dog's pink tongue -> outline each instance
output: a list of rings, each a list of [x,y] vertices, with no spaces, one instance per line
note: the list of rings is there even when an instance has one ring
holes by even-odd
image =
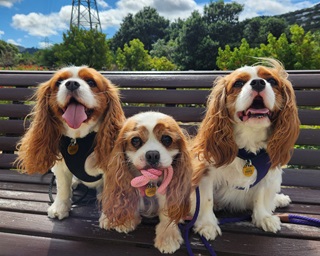
[[[62,116],[63,118],[71,128],[76,129],[80,127],[83,122],[87,119],[87,116],[85,112],[85,108],[82,104],[76,103],[72,103],[70,104],[69,104],[66,110]]]

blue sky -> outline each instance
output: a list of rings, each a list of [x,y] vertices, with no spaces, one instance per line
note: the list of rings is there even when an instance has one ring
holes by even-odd
[[[60,43],[62,40],[62,33],[68,30],[70,22],[72,4],[72,0],[0,0],[0,40],[4,41],[25,47],[31,47],[42,48],[49,43]],[[145,6],[150,6],[156,8],[159,14],[172,21],[178,18],[184,19],[190,16],[191,12],[195,10],[203,11],[203,6],[211,1],[209,0],[106,0],[96,0],[98,5],[99,15],[102,26],[102,32],[107,33],[107,38],[111,38],[118,29],[120,24],[125,16],[129,13],[134,14],[139,11]],[[261,15],[275,15],[313,6],[320,2],[313,0],[300,1],[296,0],[236,0],[236,2],[244,5],[244,10],[240,16],[240,20]],[[225,0],[225,4],[232,1]]]

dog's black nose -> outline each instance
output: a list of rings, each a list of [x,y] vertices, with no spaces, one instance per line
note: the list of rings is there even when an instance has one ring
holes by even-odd
[[[65,84],[66,88],[70,91],[73,91],[79,88],[80,86],[80,85],[77,81],[73,81],[71,80],[65,83],[67,84]]]
[[[264,90],[265,88],[266,82],[262,79],[255,79],[253,80],[252,80],[250,84],[252,87],[252,89],[258,92],[260,92]]]
[[[154,167],[159,163],[160,159],[160,155],[159,151],[147,151],[145,155],[145,156],[147,163]]]

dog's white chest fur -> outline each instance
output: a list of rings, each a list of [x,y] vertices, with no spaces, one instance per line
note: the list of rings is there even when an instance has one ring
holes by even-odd
[[[257,184],[250,189],[250,185],[256,181],[257,175],[257,170],[249,177],[245,176],[243,172],[243,166],[247,162],[237,157],[231,164],[226,167],[220,168],[209,167],[209,176],[206,180],[213,182],[213,186],[214,208],[218,210],[224,208],[232,210],[239,210],[252,209],[253,205],[253,197],[258,191],[267,187],[273,191],[277,191],[281,183],[281,176],[282,170],[279,168],[269,170],[266,176]]]

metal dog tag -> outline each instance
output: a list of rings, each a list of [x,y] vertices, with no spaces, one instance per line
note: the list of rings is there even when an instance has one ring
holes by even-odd
[[[243,170],[242,170],[244,175],[247,177],[249,177],[253,175],[255,168],[252,164],[251,160],[246,160],[246,164],[243,166]]]
[[[145,190],[145,195],[148,197],[153,197],[156,193],[157,188],[154,184],[150,183],[151,184],[148,184]]]
[[[69,155],[73,155],[77,153],[79,148],[79,145],[77,143],[75,139],[74,140],[73,138],[68,146],[67,151]]]

